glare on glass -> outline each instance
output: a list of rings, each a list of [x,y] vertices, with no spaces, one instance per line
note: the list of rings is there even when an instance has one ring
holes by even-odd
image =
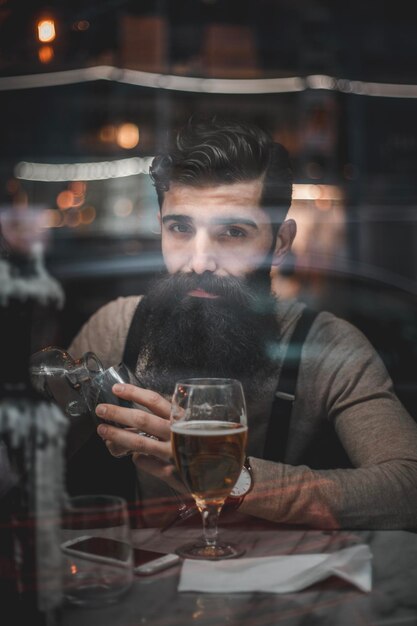
[[[189,379],[177,382],[172,400],[171,419],[171,440],[177,469],[184,483],[191,493],[202,516],[204,533],[201,541],[180,547],[176,552],[186,558],[217,560],[239,556],[242,552],[232,545],[221,543],[218,539],[218,518],[225,501],[232,490],[239,476],[244,462],[247,437],[247,417],[245,400],[241,382],[231,379],[216,379]]]

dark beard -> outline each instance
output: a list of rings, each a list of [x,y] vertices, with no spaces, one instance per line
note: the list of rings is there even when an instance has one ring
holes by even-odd
[[[269,274],[261,270],[243,279],[232,277],[221,277],[209,274],[180,273],[166,276],[155,282],[139,305],[140,325],[138,360],[136,372],[140,385],[170,396],[177,380],[195,377],[216,377],[235,378],[242,382],[248,402],[255,399],[265,378],[272,372],[276,364],[271,353],[271,346],[278,342],[279,328],[276,316],[276,297],[271,295]],[[201,298],[186,295],[197,288],[220,297],[213,299]]]

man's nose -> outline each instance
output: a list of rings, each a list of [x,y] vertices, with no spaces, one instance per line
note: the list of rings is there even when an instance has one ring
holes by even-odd
[[[189,262],[190,270],[197,274],[201,274],[207,271],[210,272],[215,272],[217,268],[217,262],[215,250],[209,236],[205,232],[201,233],[197,233],[194,238]]]

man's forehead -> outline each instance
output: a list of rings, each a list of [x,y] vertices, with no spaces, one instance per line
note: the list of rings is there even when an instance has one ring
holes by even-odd
[[[241,209],[247,211],[252,211],[261,212],[260,203],[262,192],[262,179],[256,179],[256,180],[227,184],[200,186],[192,186],[175,183],[170,185],[170,189],[165,193],[162,208],[162,213],[172,212],[172,208],[181,209],[202,209],[209,206],[218,208],[222,210],[233,209]]]

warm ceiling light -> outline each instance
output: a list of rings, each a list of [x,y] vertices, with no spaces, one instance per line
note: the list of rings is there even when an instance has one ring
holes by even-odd
[[[117,136],[116,140],[118,145],[123,148],[127,149],[131,149],[137,146],[139,142],[139,129],[136,124],[130,123],[123,123],[117,130]]]
[[[47,43],[51,42],[56,38],[56,34],[55,23],[53,19],[47,18],[49,19],[42,19],[37,22],[37,26],[38,36],[39,41],[43,43]]]

